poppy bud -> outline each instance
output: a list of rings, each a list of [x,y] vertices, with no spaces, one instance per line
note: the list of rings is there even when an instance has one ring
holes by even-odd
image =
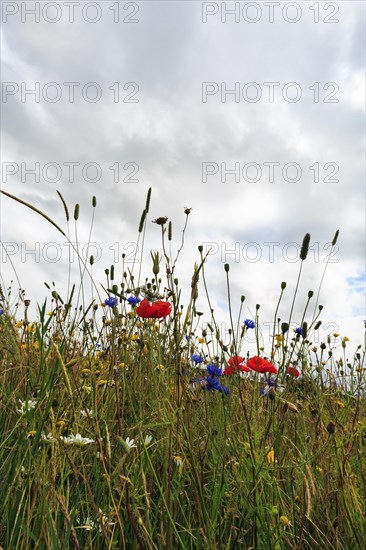
[[[334,422],[330,421],[327,426],[326,428],[329,434],[334,434],[335,430],[335,426]]]
[[[281,282],[281,289],[284,290],[286,288],[287,284],[286,282]]]
[[[269,399],[274,400],[275,398],[275,393],[276,395],[275,388],[273,387],[271,387],[268,392],[268,394],[267,394]]]
[[[281,325],[281,330],[284,335],[288,330],[289,328],[289,324],[284,322]]]
[[[153,262],[153,268],[152,270],[155,276],[157,276],[160,270],[160,259],[159,252],[152,253],[151,251],[151,255]]]

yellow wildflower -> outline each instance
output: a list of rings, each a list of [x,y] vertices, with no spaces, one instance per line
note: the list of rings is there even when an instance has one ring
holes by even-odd
[[[275,457],[274,450],[272,449],[268,452],[267,457],[268,464],[269,463],[273,463],[278,461],[275,461]]]
[[[178,468],[178,473],[180,477],[182,474],[184,461],[183,460],[179,455],[175,455],[177,456],[174,456],[174,460]]]
[[[282,523],[286,526],[287,526],[291,523],[290,522],[287,516],[282,515],[281,517],[280,515],[280,519],[279,517],[281,523]]]
[[[19,329],[20,328],[23,326],[23,322],[22,321],[18,321],[15,325],[15,328]]]
[[[201,337],[198,338],[198,343],[203,344],[205,341],[205,339]]]

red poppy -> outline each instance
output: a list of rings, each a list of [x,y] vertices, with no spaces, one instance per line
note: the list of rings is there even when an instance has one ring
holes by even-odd
[[[251,369],[262,374],[266,373],[277,374],[277,370],[275,366],[273,364],[266,360],[257,356],[253,357],[247,361],[246,365]]]
[[[233,375],[235,373],[235,369],[233,365],[229,365],[224,369],[223,374],[224,375]]]
[[[228,361],[228,365],[233,366],[234,366],[238,367],[243,361],[244,360],[243,357],[239,356],[232,356]]]
[[[300,375],[300,371],[294,367],[289,367],[286,372],[291,375],[295,377],[296,378]]]
[[[151,303],[146,299],[143,299],[139,305],[136,309],[137,314],[143,319],[148,318],[153,318],[157,319],[164,318],[171,313],[171,304],[168,302],[159,300]]]
[[[234,371],[246,372],[250,372],[250,369],[244,365],[242,363],[244,359],[240,356],[232,356],[228,361],[228,365],[223,372],[224,375],[232,375],[236,372]]]

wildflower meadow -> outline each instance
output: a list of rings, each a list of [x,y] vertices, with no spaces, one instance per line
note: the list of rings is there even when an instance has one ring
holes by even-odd
[[[205,271],[210,258],[199,244],[192,252],[192,272],[189,280],[180,280],[179,262],[192,208],[182,207],[184,228],[176,255],[171,255],[172,225],[168,217],[149,218],[151,193],[149,189],[138,227],[139,248],[151,249],[150,261],[118,269],[106,265],[104,281],[94,280],[92,255],[85,261],[78,252],[80,281],[69,281],[66,295],[55,284],[47,284],[45,301],[37,305],[36,316],[30,314],[30,302],[26,290],[15,293],[2,280],[0,304],[0,547],[5,550],[52,549],[198,549],[217,550],[252,549],[366,549],[366,394],[365,345],[354,345],[351,335],[331,333],[319,344],[313,338],[327,314],[320,301],[322,285],[303,296],[297,291],[311,241],[310,233],[303,237],[299,268],[294,271],[295,288],[289,310],[283,307],[283,297],[288,290],[286,282],[278,281],[278,300],[273,305],[273,332],[269,346],[260,342],[261,308],[257,303],[253,317],[244,316],[245,297],[234,303],[231,290],[229,264],[223,264],[222,279],[228,302],[228,334],[222,335],[211,304],[210,283]],[[17,201],[19,209],[30,208],[71,243],[70,228],[83,215],[77,204],[72,212],[59,192],[60,207],[64,209],[65,223],[61,226],[36,207],[2,190],[2,201]],[[196,309],[198,296],[206,300],[209,319]],[[293,318],[296,301],[305,304],[300,318]],[[255,337],[257,351],[247,349],[246,335]],[[333,247],[341,236],[333,227]],[[97,209],[96,197],[91,198],[91,209]],[[92,297],[85,302],[86,290]]]

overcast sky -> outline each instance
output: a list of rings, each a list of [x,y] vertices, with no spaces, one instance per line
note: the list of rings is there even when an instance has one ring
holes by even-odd
[[[146,251],[160,249],[159,228],[150,221],[165,214],[173,223],[173,252],[178,248],[184,220],[183,207],[192,207],[184,249],[176,274],[187,294],[199,243],[213,243],[206,270],[209,293],[220,323],[228,323],[224,263],[230,263],[233,307],[236,316],[242,294],[246,296],[242,319],[252,317],[259,302],[262,324],[272,322],[281,281],[288,281],[280,317],[287,321],[299,267],[299,250],[305,232],[311,233],[311,249],[304,265],[293,322],[299,322],[309,289],[316,294],[335,231],[340,229],[339,241],[328,266],[319,302],[324,305],[319,341],[334,329],[350,337],[353,349],[362,342],[365,313],[365,181],[364,134],[365,2],[201,2],[197,1],[81,2],[2,2],[2,188],[41,209],[66,230],[64,211],[56,190],[62,193],[72,213],[75,203],[81,204],[77,235],[82,248],[87,243],[92,212],[91,197],[95,194],[98,202],[91,241],[101,257],[94,265],[96,280],[104,283],[103,272],[124,251],[131,257],[137,237],[137,229],[149,186],[153,190],[145,243]],[[66,291],[69,253],[64,239],[49,223],[19,204],[1,196],[1,237],[27,296],[34,304],[48,295],[43,283],[54,281],[61,295]],[[16,276],[2,248],[2,282],[7,287]],[[198,307],[209,321],[209,310],[201,285]],[[143,265],[143,277],[152,275],[148,258]],[[73,278],[78,281],[77,261],[72,264]],[[262,335],[268,343],[269,328]]]

